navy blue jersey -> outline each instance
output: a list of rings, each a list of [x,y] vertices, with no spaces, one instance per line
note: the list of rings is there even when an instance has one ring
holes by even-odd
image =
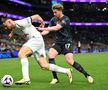
[[[72,41],[72,39],[70,29],[70,21],[69,17],[64,15],[64,16],[60,18],[54,17],[50,20],[50,22],[49,26],[56,26],[54,25],[59,24],[63,27],[61,29],[55,32],[55,42],[59,42]]]

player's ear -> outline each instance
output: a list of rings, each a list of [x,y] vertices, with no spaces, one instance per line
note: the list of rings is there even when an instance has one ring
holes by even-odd
[[[7,21],[3,22],[3,26],[5,27],[6,26],[6,22]]]
[[[2,26],[3,26],[4,29],[7,29],[5,21]]]

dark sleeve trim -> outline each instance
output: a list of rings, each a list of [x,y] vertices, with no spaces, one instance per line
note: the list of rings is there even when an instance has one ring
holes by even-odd
[[[31,22],[32,24],[32,18],[30,16]]]

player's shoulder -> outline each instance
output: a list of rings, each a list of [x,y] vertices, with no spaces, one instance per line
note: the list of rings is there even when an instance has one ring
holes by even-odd
[[[57,20],[57,17],[52,17],[50,21],[52,21],[52,22]]]
[[[62,18],[69,20],[70,20],[68,16],[64,15],[64,17]]]
[[[31,21],[31,17],[27,17],[19,20],[15,20],[16,22],[25,21]]]
[[[17,25],[19,25],[23,27],[29,26],[32,25],[32,21],[30,17],[28,17],[18,20],[15,21]]]
[[[56,19],[56,17],[52,17],[51,20]]]

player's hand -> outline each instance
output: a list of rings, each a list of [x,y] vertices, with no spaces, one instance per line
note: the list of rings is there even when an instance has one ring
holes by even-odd
[[[41,35],[43,35],[43,36],[48,34],[50,32],[48,31],[43,31],[42,30]]]
[[[13,35],[11,32],[8,36],[9,36],[9,39],[11,39]]]
[[[44,28],[45,24],[44,22],[42,23],[41,23],[39,27],[42,28]]]
[[[46,29],[44,28],[38,27],[37,29],[41,31],[44,31]]]

